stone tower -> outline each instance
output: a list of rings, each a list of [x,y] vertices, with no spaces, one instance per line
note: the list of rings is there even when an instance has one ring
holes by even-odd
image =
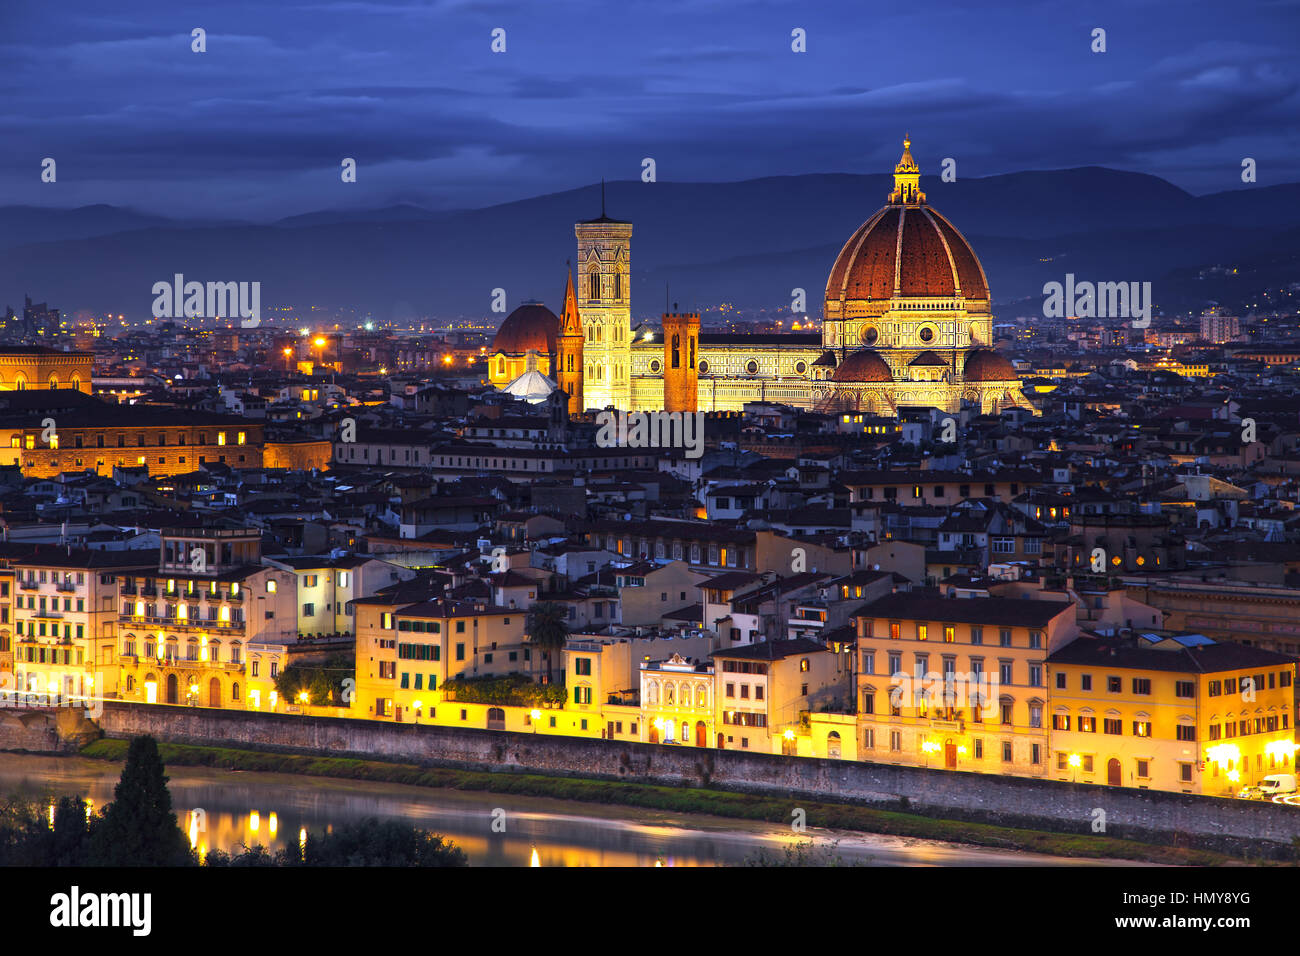
[[[700,321],[699,313],[668,312],[662,316],[664,347],[663,370],[664,386],[664,411],[694,412],[698,410],[698,341]]]
[[[609,405],[624,411],[630,408],[631,388],[630,253],[631,223],[607,218],[604,207],[604,186],[602,182],[602,212],[599,218],[577,223],[575,229],[578,245],[577,278],[577,304],[585,334],[583,388],[585,406],[601,410]]]
[[[559,389],[565,392],[568,397],[567,407],[569,415],[579,415],[585,410],[583,384],[584,362],[584,331],[579,311],[571,270],[566,277],[566,285],[557,341],[557,365],[555,380]]]

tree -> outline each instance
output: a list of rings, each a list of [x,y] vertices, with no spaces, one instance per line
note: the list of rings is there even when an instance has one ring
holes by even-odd
[[[196,862],[188,841],[178,825],[156,741],[150,735],[131,739],[126,761],[111,804],[105,808],[101,822],[93,829],[92,848],[92,865],[117,866],[184,866]]]
[[[552,655],[558,653],[563,648],[568,636],[567,613],[563,605],[552,602],[538,602],[531,607],[526,615],[525,630],[533,644],[538,647],[544,656],[547,664],[547,682],[552,684]]]

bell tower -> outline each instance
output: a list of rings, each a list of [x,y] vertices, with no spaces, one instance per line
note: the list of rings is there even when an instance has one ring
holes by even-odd
[[[575,229],[578,245],[577,276],[577,305],[584,333],[583,354],[584,358],[583,389],[585,406],[599,410],[609,406],[626,411],[630,408],[631,384],[630,255],[631,223],[610,218],[605,215],[603,182],[601,217],[577,223]]]
[[[698,343],[700,317],[698,312],[682,313],[673,311],[662,316],[664,344],[663,372],[664,382],[664,402],[663,407],[665,411],[693,412],[698,411]]]
[[[567,274],[557,345],[557,366],[555,377],[558,388],[568,395],[567,407],[569,416],[579,415],[585,410],[583,391],[584,349],[584,333],[572,276],[571,268]]]

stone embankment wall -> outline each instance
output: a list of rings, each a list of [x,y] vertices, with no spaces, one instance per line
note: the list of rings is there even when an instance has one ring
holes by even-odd
[[[790,757],[689,747],[369,721],[156,705],[106,703],[99,724],[109,738],[149,734],[161,741],[369,759],[500,772],[529,772],[676,786],[706,787],[790,798],[792,810],[801,801],[834,800],[947,818],[1091,835],[1099,811],[1104,814],[1106,835],[1280,858],[1290,853],[1300,832],[1300,807],[1162,792],[860,762]]]

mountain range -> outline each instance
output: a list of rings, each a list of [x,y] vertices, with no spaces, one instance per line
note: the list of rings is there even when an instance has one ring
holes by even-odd
[[[531,297],[559,310],[567,260],[575,258],[574,222],[601,215],[601,187],[591,186],[479,209],[434,211],[412,206],[313,212],[273,222],[181,221],[104,205],[62,210],[27,206],[0,207],[0,304],[20,310],[23,293],[70,312],[150,314],[153,284],[179,273],[198,281],[261,281],[263,310],[283,305],[355,309],[380,321],[489,316],[493,289],[505,288],[508,310]],[[1000,315],[1036,314],[1043,284],[1072,272],[1082,281],[1151,281],[1157,308],[1166,312],[1195,310],[1212,298],[1236,309],[1248,304],[1267,286],[1300,280],[1300,184],[1252,185],[1196,197],[1155,176],[1093,167],[942,181],[936,175],[921,179],[929,201],[966,235],[983,262]],[[683,309],[707,309],[725,302],[741,308],[787,308],[794,288],[805,288],[810,311],[818,312],[828,270],[843,243],[884,201],[893,183],[889,175],[810,174],[721,183],[613,182],[606,185],[606,213],[633,223],[631,264],[634,317],[652,318],[669,302]],[[1207,280],[1201,271],[1216,264],[1238,269]]]

